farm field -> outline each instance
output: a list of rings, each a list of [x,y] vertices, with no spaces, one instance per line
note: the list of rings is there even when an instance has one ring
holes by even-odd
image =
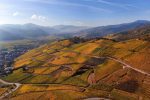
[[[148,99],[149,92],[145,92],[147,84],[142,82],[148,81],[148,79],[144,81],[145,76],[141,73],[127,67],[122,63],[118,62],[117,60],[122,61],[129,64],[134,67],[145,72],[149,72],[148,66],[149,62],[148,58],[149,54],[145,51],[149,51],[149,45],[148,41],[140,40],[133,39],[121,42],[115,42],[110,40],[100,39],[93,40],[89,40],[85,42],[77,44],[70,40],[65,40],[57,41],[47,44],[41,46],[30,51],[19,57],[15,60],[14,67],[15,71],[11,74],[5,77],[2,77],[3,80],[11,82],[22,83],[21,87],[11,94],[10,98],[13,100],[18,100],[27,96],[28,96],[32,99],[42,99],[42,98],[55,100],[59,99],[66,100],[66,95],[68,100],[80,99],[84,99],[92,97],[97,97],[110,98],[118,100],[121,98],[125,98],[131,100],[135,100],[140,97],[143,98]],[[139,64],[136,63],[137,60],[142,61],[147,63],[138,62]],[[133,59],[138,57],[136,56],[141,56],[140,59]],[[22,70],[25,66],[28,70]],[[113,57],[113,59],[106,58],[108,57]],[[143,66],[138,66],[141,64]]]

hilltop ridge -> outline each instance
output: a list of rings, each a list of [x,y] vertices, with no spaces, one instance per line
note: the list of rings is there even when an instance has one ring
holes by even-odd
[[[106,35],[122,32],[131,30],[132,29],[143,27],[147,25],[150,25],[150,21],[143,20],[139,20],[134,22],[128,23],[126,23],[115,25],[100,26],[96,27],[78,26],[68,25],[59,25],[51,27],[49,26],[43,26],[37,25],[30,23],[22,25],[17,24],[15,25],[12,24],[0,25],[0,41],[9,40],[16,40],[29,39],[33,39],[33,40],[38,38],[50,36],[55,36],[68,38],[69,37],[79,36],[89,38],[102,37]]]

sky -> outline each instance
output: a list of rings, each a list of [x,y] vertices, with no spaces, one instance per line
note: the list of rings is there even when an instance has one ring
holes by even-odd
[[[150,0],[0,0],[0,24],[19,24],[32,23],[40,25],[48,26],[61,25],[69,25],[88,26],[99,26],[116,24],[125,23],[131,22],[137,20],[150,20]]]

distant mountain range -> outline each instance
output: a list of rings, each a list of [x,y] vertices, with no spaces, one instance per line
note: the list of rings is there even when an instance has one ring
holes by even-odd
[[[60,32],[58,33],[69,33],[74,32],[72,33],[78,32],[82,30],[83,30],[90,28],[85,26],[80,26],[66,25],[58,25],[51,27],[58,31]]]
[[[1,25],[0,28],[0,40],[9,40],[24,39],[28,39],[32,38],[41,37],[48,36],[50,32],[51,33],[55,32],[57,31],[51,28],[37,25],[32,24],[18,25],[14,25],[8,24],[10,25]]]
[[[131,39],[138,39],[136,38],[140,39],[150,41],[150,25],[146,25],[148,26],[144,26],[140,28],[136,28],[131,30],[118,33],[114,34],[110,36],[112,40],[113,39],[117,41],[123,41]]]
[[[139,20],[131,23],[128,23],[116,25],[101,26],[97,27],[90,27],[82,26],[64,25],[59,25],[51,27],[42,26],[29,23],[29,24],[20,25],[8,24],[4,25],[0,25],[0,40],[11,40],[28,39],[32,39],[44,37],[53,35],[62,36],[62,34],[67,35],[75,36],[90,37],[101,37],[109,34],[121,32],[130,30],[135,28],[139,28],[148,25],[150,25],[150,21],[143,20]]]
[[[78,26],[64,25],[58,25],[53,27],[49,27],[37,25],[30,23],[29,24],[19,25],[18,24],[16,25],[12,24],[0,25],[0,40],[11,40],[26,39],[31,39],[43,37],[48,36],[54,35],[63,34],[74,32],[80,31],[87,28],[87,27],[82,26]]]
[[[91,37],[89,38],[94,37],[100,37],[110,34],[111,34],[127,31],[133,29],[142,27],[148,25],[150,25],[150,21],[142,20],[137,20],[137,21],[129,23],[126,23],[115,25],[102,26],[98,27],[91,28],[84,30],[81,31],[77,34],[81,34],[83,36],[84,35],[86,37]]]

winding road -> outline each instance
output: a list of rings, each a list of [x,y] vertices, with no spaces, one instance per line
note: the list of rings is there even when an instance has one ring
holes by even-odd
[[[0,99],[2,99],[10,94],[18,89],[21,85],[20,83],[10,83],[5,81],[1,79],[0,78],[0,83],[7,85],[15,85],[16,87],[7,92],[6,92],[0,96]]]

